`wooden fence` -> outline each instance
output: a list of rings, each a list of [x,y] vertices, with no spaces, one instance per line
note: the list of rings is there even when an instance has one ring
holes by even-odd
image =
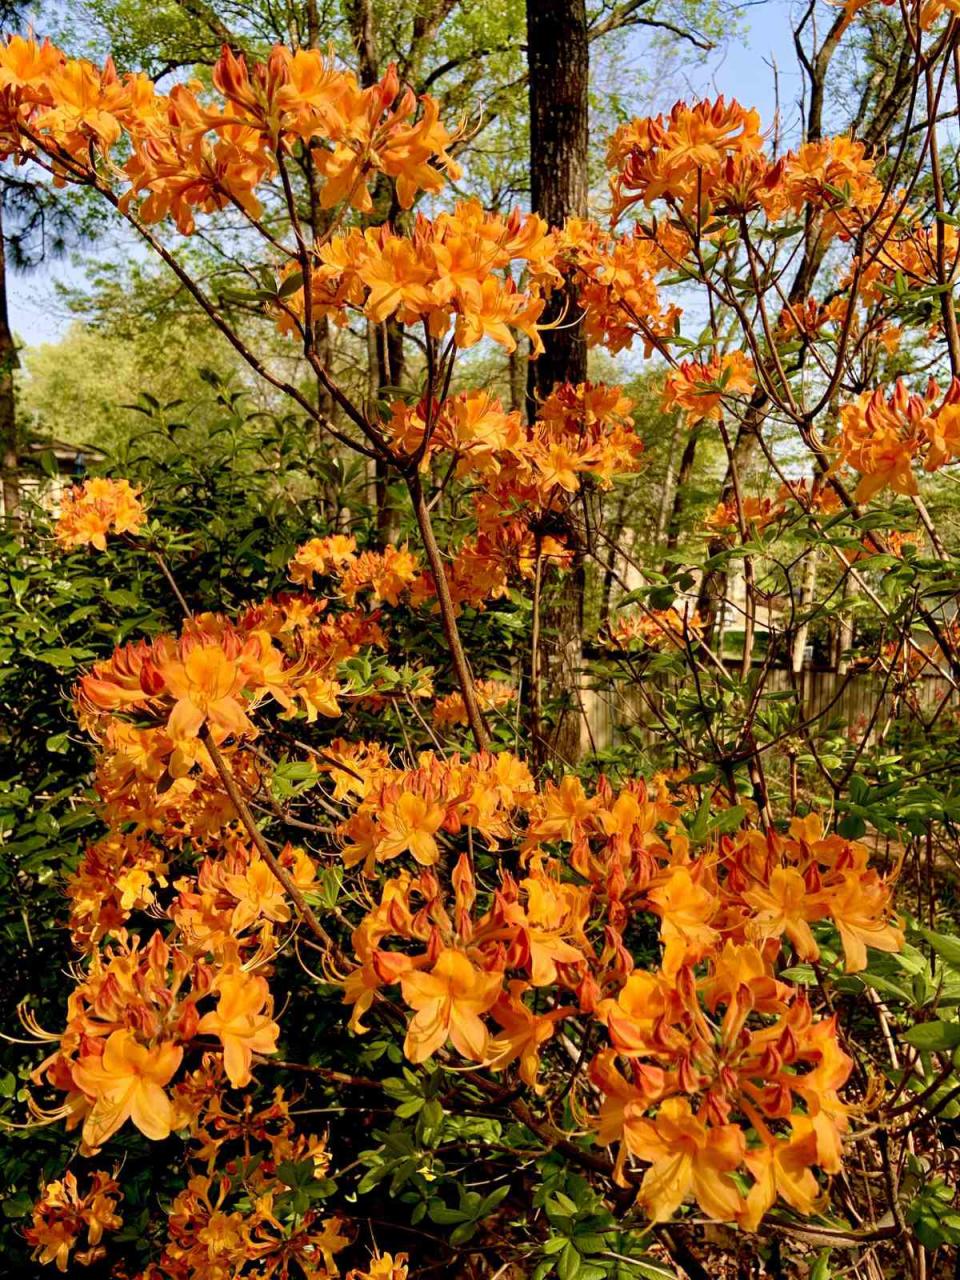
[[[954,689],[950,681],[937,674],[922,675],[905,690],[894,677],[885,682],[883,672],[806,668],[796,675],[780,666],[766,672],[764,689],[768,692],[795,691],[794,724],[809,723],[815,733],[835,724],[858,738],[869,730],[869,742],[875,741],[892,720],[908,713],[910,708],[918,709],[928,721]],[[627,725],[653,738],[663,737],[663,730],[638,688],[619,683],[613,691],[584,688],[581,694],[586,723],[583,746],[587,750],[603,750],[623,743]],[[656,698],[658,679],[653,676],[646,690],[647,698]],[[727,663],[731,673],[739,669],[739,663]]]

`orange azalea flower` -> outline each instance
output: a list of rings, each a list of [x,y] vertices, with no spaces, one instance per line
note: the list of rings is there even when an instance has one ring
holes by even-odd
[[[699,1206],[709,1217],[722,1221],[733,1221],[741,1215],[744,1202],[730,1175],[745,1159],[745,1143],[742,1130],[736,1125],[707,1126],[693,1113],[687,1098],[673,1097],[663,1102],[654,1120],[636,1119],[626,1125],[624,1140],[631,1154],[651,1163],[644,1176],[638,1199],[653,1221],[668,1220],[691,1192]]]
[[[839,448],[842,459],[862,474],[855,495],[858,501],[865,501],[887,486],[899,493],[914,494],[918,491],[913,465],[915,459],[923,458],[926,470],[933,471],[960,454],[960,380],[954,379],[942,401],[936,383],[930,381],[923,396],[911,394],[901,378],[888,397],[880,387],[873,393],[864,392],[855,402],[841,408],[841,431]]]
[[[313,538],[299,548],[288,566],[289,577],[296,582],[312,588],[315,574],[322,576],[329,573],[339,573],[355,559],[357,552],[356,538],[338,534],[320,538]]]
[[[694,612],[690,617],[674,608],[665,610],[653,610],[618,613],[615,619],[609,622],[601,633],[600,640],[607,647],[619,650],[630,650],[637,648],[656,650],[683,648],[685,644],[695,642],[703,624],[698,614]]]
[[[656,1051],[657,1038],[662,1036],[664,1027],[679,1015],[678,999],[675,986],[661,974],[639,970],[631,974],[615,1000],[605,999],[598,1007],[596,1015],[606,1023],[611,1040],[619,1052],[627,1057],[644,1055]]]
[[[617,216],[640,199],[648,205],[659,198],[672,198],[690,207],[699,193],[707,197],[726,172],[728,158],[739,159],[760,152],[762,145],[759,114],[721,96],[714,102],[706,100],[691,105],[679,101],[667,116],[634,120],[618,129],[608,147],[607,165],[614,172],[610,182]]]
[[[516,688],[505,683],[489,680],[476,681],[475,692],[479,706],[483,711],[500,710],[516,698]],[[440,729],[460,725],[467,726],[468,720],[462,694],[457,691],[435,701],[433,712],[433,721]]]
[[[860,972],[868,966],[867,946],[886,952],[896,952],[902,950],[904,943],[903,929],[888,919],[892,890],[874,871],[846,875],[840,886],[824,889],[819,897],[836,924],[843,944],[846,972]]]
[[[661,937],[664,944],[663,970],[668,975],[676,973],[682,964],[696,962],[716,943],[719,934],[711,924],[717,910],[717,898],[706,886],[695,881],[688,866],[676,866],[669,870],[661,883],[651,889],[648,896],[652,909],[662,916]]]
[[[439,850],[435,837],[447,814],[444,808],[410,792],[405,792],[383,807],[380,817],[381,837],[377,843],[376,852],[378,858],[389,859],[408,850],[419,864],[426,866],[434,865],[439,857]]]
[[[760,498],[748,496],[743,499],[743,516],[745,523],[761,531],[780,518],[785,510],[783,503],[770,498]],[[719,503],[712,514],[706,519],[706,525],[713,530],[727,530],[736,529],[739,523],[739,516],[736,499],[726,503]]]
[[[664,306],[655,278],[674,260],[684,257],[689,247],[685,234],[673,226],[663,227],[656,240],[641,233],[639,227],[630,235],[616,236],[602,230],[596,223],[573,219],[566,224],[561,234],[562,258],[572,272],[579,303],[584,312],[583,327],[588,344],[605,346],[613,353],[630,347],[638,336],[643,339],[645,355],[649,356],[652,350],[651,336],[670,337],[683,311],[674,304]]]
[[[821,234],[830,236],[854,230],[856,224],[874,212],[881,201],[883,189],[876,176],[874,161],[867,157],[863,142],[841,135],[803,144],[796,153],[790,153],[782,163],[782,179],[765,193],[764,204],[769,217],[776,219],[789,212],[796,216],[809,209],[823,208],[833,211],[823,219]]]
[[[864,502],[889,485],[896,493],[913,494],[918,492],[912,461],[922,450],[925,440],[922,422],[930,407],[926,400],[909,394],[901,379],[890,398],[885,398],[882,387],[873,393],[863,392],[854,403],[841,408],[841,431],[839,447],[843,460],[862,474],[855,495],[857,502]]]
[[[138,213],[148,223],[171,215],[183,234],[193,233],[196,211],[210,212],[234,204],[256,218],[260,211],[255,189],[277,171],[276,155],[308,142],[323,181],[318,194],[325,209],[345,201],[364,212],[372,208],[369,183],[379,171],[394,181],[400,206],[409,209],[418,191],[440,192],[448,175],[458,177],[460,169],[447,150],[456,137],[440,123],[438,103],[403,88],[392,65],[379,83],[362,90],[352,72],[337,69],[320,51],[274,48],[266,61],[248,68],[245,59],[226,49],[212,72],[219,99],[199,98],[197,83],[179,83],[164,97],[143,75],[118,76],[110,59],[101,70],[83,59],[68,59],[50,46],[16,39],[0,50],[0,86],[12,90],[3,112],[4,153],[29,153],[35,144],[22,130],[27,127],[56,165],[63,150],[82,168],[93,165],[126,135],[131,153],[123,169],[132,186],[121,197],[123,208],[146,191]]]
[[[532,988],[518,979],[509,983],[509,995],[502,994],[490,1012],[502,1030],[489,1043],[490,1057],[486,1063],[493,1071],[502,1069],[515,1059],[519,1059],[519,1074],[521,1079],[538,1092],[543,1092],[537,1081],[541,1046],[553,1036],[556,1023],[574,1011],[569,1009],[554,1009],[538,1015],[523,1002],[523,993]]]
[[[93,1104],[83,1124],[83,1142],[88,1151],[95,1151],[130,1118],[147,1138],[162,1140],[170,1135],[173,1116],[171,1102],[164,1089],[180,1066],[183,1049],[169,1040],[149,1047],[141,1044],[129,1030],[117,1030],[108,1035],[101,1054],[89,1053],[82,1055],[72,1068],[73,1083]]]
[[[89,544],[100,550],[105,550],[107,533],[121,534],[135,533],[145,524],[146,516],[138,496],[139,491],[133,488],[127,480],[113,480],[105,478],[93,478],[67,491],[62,500],[60,514],[56,527],[56,539],[66,550]]]
[[[115,1179],[99,1170],[92,1173],[90,1188],[86,1195],[81,1197],[75,1175],[68,1170],[62,1179],[47,1183],[39,1200],[34,1207],[32,1225],[23,1232],[27,1243],[34,1248],[34,1257],[43,1265],[54,1262],[60,1272],[66,1273],[70,1264],[70,1255],[84,1232],[89,1247],[75,1254],[73,1260],[78,1266],[86,1266],[99,1260],[105,1252],[100,1245],[104,1233],[115,1231],[123,1224],[116,1208],[122,1193]]]
[[[381,552],[368,551],[347,562],[341,578],[341,589],[348,603],[353,604],[360,591],[370,591],[375,601],[382,600],[395,606],[401,596],[415,580],[419,571],[418,557],[405,546],[398,547],[388,546]]]
[[[243,972],[231,972],[227,970],[219,976],[216,983],[218,1002],[216,1010],[204,1014],[196,1027],[199,1034],[209,1033],[218,1037],[223,1045],[224,1065],[228,1078],[234,1087],[241,1088],[250,1083],[252,1057],[254,1053],[269,1055],[275,1053],[279,1027],[272,1019],[272,1000],[266,980]]]
[[[791,1118],[792,1133],[789,1138],[765,1138],[764,1145],[745,1154],[744,1161],[755,1180],[747,1195],[745,1206],[740,1222],[746,1231],[756,1231],[762,1218],[780,1196],[800,1214],[809,1217],[816,1212],[820,1189],[810,1166],[818,1162],[818,1143],[812,1122],[807,1117],[795,1116]]]
[[[410,971],[400,975],[400,984],[405,1003],[416,1011],[408,1026],[404,1047],[407,1058],[414,1063],[423,1062],[449,1040],[462,1056],[476,1062],[484,1061],[488,1056],[489,1033],[480,1016],[490,1010],[501,994],[502,982],[499,974],[486,974],[476,968],[465,954],[457,950],[443,949],[430,972]]]
[[[318,307],[329,305],[328,291],[332,288],[341,303],[361,307],[375,324],[395,315],[404,324],[426,323],[433,337],[442,337],[453,322],[455,344],[466,349],[487,335],[511,351],[516,343],[513,330],[527,334],[535,351],[541,349],[538,322],[545,301],[540,290],[561,282],[552,261],[556,246],[541,218],[516,212],[507,218],[484,211],[479,201],[465,201],[431,221],[418,214],[411,236],[400,236],[388,227],[341,233],[322,247],[312,287],[318,288]],[[518,288],[509,268],[514,265],[527,268],[528,282],[523,289]]]
[[[792,944],[798,958],[802,960],[817,960],[820,954],[807,920],[817,918],[819,913],[815,907],[811,908],[808,888],[802,876],[793,868],[774,867],[767,883],[758,885],[744,892],[744,900],[756,910],[756,916],[748,923],[748,935],[760,940],[785,934]]]
[[[706,362],[682,362],[666,377],[661,405],[664,410],[679,409],[684,411],[688,427],[704,420],[720,421],[724,411],[723,397],[751,394],[756,384],[756,378],[752,363],[744,352],[734,351]]]
[[[195,738],[205,723],[209,723],[218,741],[229,735],[255,735],[256,731],[237,698],[246,683],[246,675],[236,659],[230,658],[219,644],[199,642],[190,645],[181,660],[173,659],[161,665],[159,671],[165,685],[175,702],[166,727],[174,742]]]
[[[408,1255],[404,1253],[395,1254],[384,1254],[372,1259],[367,1269],[354,1269],[347,1273],[346,1280],[407,1280],[408,1272]]]
[[[587,798],[580,779],[568,775],[557,785],[547,782],[542,801],[542,814],[536,822],[535,833],[537,839],[572,841],[577,834],[581,823],[589,817],[599,805],[597,800]]]

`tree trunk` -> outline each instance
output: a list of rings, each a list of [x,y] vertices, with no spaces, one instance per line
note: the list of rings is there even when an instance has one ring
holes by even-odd
[[[516,348],[508,355],[507,371],[509,388],[509,407],[512,412],[520,412],[523,418],[526,410],[528,355],[528,345],[525,337],[518,335]]]
[[[589,57],[585,0],[527,0],[527,21],[531,159],[531,207],[553,227],[562,225],[569,217],[585,217],[587,210],[588,172],[587,168]],[[548,314],[553,318],[566,311],[562,326],[543,335],[545,351],[530,367],[530,389],[536,397],[545,397],[557,383],[585,381],[587,369],[586,346],[573,295],[559,294],[552,300]]]
[[[798,611],[801,616],[809,610],[813,601],[816,587],[818,564],[818,556],[816,547],[807,553],[804,575],[798,605]],[[801,621],[797,628],[792,647],[791,662],[793,674],[798,675],[803,669],[805,652],[810,625],[809,620],[805,619]]]
[[[395,399],[390,390],[401,386],[404,374],[405,354],[403,340],[403,328],[394,318],[374,328],[374,339],[376,363],[377,399]],[[389,487],[389,466],[379,458],[375,461],[376,479],[376,519],[378,538],[381,545],[386,545],[396,540],[399,528],[398,513],[391,505]]]
[[[671,513],[666,528],[666,551],[670,553],[676,551],[679,541],[682,518],[687,496],[687,488],[694,464],[702,423],[689,430],[677,474],[673,491]]]
[[[586,216],[588,176],[587,165],[589,56],[585,0],[527,0],[527,20],[531,161],[531,208],[553,226],[559,226],[572,216]],[[568,572],[546,584],[543,603],[542,660],[532,659],[531,670],[541,673],[555,710],[552,723],[533,744],[534,760],[540,763],[548,750],[563,763],[574,764],[581,755],[580,675],[585,584],[583,549],[573,520],[568,520],[565,532],[575,558]],[[543,334],[545,352],[529,366],[528,393],[530,421],[535,418],[538,404],[560,383],[586,381],[586,346],[572,294],[556,293],[545,318],[563,317],[560,326]]]
[[[0,448],[2,452],[2,484],[3,514],[8,528],[14,528],[19,524],[20,501],[19,468],[19,442],[17,429],[14,374],[20,365],[13,336],[9,323],[6,282],[6,263],[2,216],[2,196],[0,196]]]

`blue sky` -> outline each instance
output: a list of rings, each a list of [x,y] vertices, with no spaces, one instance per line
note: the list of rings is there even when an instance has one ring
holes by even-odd
[[[693,97],[723,93],[759,110],[766,128],[772,124],[776,100],[774,64],[778,67],[783,124],[789,134],[797,120],[796,104],[800,83],[790,32],[790,18],[795,0],[760,0],[745,11],[747,30],[745,37],[729,41],[723,50],[704,55],[677,75],[670,75],[663,102],[656,102],[656,109],[667,109],[678,96]],[[83,271],[63,261],[24,277],[13,277],[8,283],[11,320],[16,335],[28,345],[57,340],[71,320],[56,296],[53,282],[59,279],[74,284],[82,283]],[[115,252],[128,253],[129,245],[120,243]],[[101,256],[109,259],[110,249],[104,249]],[[646,53],[639,60],[650,59]]]

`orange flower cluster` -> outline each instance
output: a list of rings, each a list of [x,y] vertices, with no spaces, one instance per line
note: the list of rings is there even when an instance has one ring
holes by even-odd
[[[458,726],[467,726],[468,720],[463,695],[456,691],[435,700],[432,716],[434,724],[441,729],[447,729]],[[478,680],[475,686],[477,701],[482,711],[501,710],[516,698],[517,692],[514,687],[505,683],[491,680]]]
[[[602,629],[599,639],[604,646],[613,650],[664,650],[682,648],[696,641],[703,625],[699,615],[695,612],[690,616],[680,613],[675,607],[664,610],[649,610],[642,612],[621,612]]]
[[[312,315],[330,315],[337,324],[346,325],[350,308],[360,309],[376,325],[394,316],[404,325],[424,324],[433,338],[442,338],[452,326],[455,346],[468,349],[486,336],[512,352],[516,346],[515,332],[528,336],[535,354],[543,350],[538,322],[545,303],[544,293],[561,281],[553,262],[557,244],[543,220],[536,215],[522,216],[517,209],[508,217],[485,212],[478,200],[458,202],[452,212],[441,212],[433,221],[418,213],[411,235],[400,235],[388,226],[342,232],[321,247],[311,281]],[[302,282],[284,298],[277,321],[281,332],[294,333],[305,310]],[[528,274],[525,286],[519,288],[512,273],[521,268]]]
[[[54,1038],[57,1047],[35,1072],[34,1080],[67,1096],[55,1114],[82,1128],[83,1150],[93,1152],[129,1121],[147,1137],[161,1139],[190,1118],[177,1094],[180,1072],[201,1049],[217,1043],[225,1077],[234,1089],[249,1085],[254,1057],[274,1054],[278,1035],[266,964],[279,946],[278,931],[291,927],[293,909],[276,871],[251,844],[216,770],[206,743],[217,743],[238,788],[250,796],[262,783],[249,747],[262,731],[250,717],[269,700],[284,715],[338,715],[336,667],[368,645],[384,641],[375,615],[348,611],[333,617],[323,599],[283,595],[252,608],[234,622],[211,614],[188,619],[181,634],[126,645],[83,677],[77,690],[81,719],[100,744],[96,786],[108,834],[87,847],[67,886],[74,938],[87,959],[68,1003],[66,1031]],[[274,856],[297,892],[313,887],[316,866],[304,852],[287,846]],[[149,942],[128,928],[136,914],[151,921]],[[326,550],[341,562],[361,560],[334,540]],[[194,854],[187,872],[172,870],[187,846]]]
[[[775,499],[748,496],[743,499],[742,513],[745,523],[760,532],[781,518],[786,510],[783,502]],[[737,503],[734,499],[726,503],[720,502],[705,522],[710,531],[731,531],[738,528],[740,516]]]
[[[810,926],[830,924],[837,931],[849,973],[866,967],[868,946],[896,951],[904,937],[890,917],[891,885],[869,867],[866,847],[824,833],[816,816],[794,820],[786,836],[744,830],[694,851],[672,804],[651,799],[640,782],[615,793],[603,779],[592,795],[573,776],[536,792],[522,763],[506,755],[446,761],[424,754],[417,771],[388,776],[369,791],[343,829],[345,864],[363,862],[368,875],[378,860],[408,854],[419,867],[384,882],[380,899],[352,935],[359,966],[344,984],[355,1031],[378,993],[395,986],[410,1012],[404,1050],[413,1063],[446,1051],[498,1071],[517,1061],[520,1078],[533,1088],[557,1024],[568,1017],[592,1019],[607,1040],[590,1062],[589,1079],[603,1101],[589,1122],[603,1145],[619,1145],[618,1172],[635,1159],[648,1165],[639,1192],[640,1203],[654,1219],[668,1218],[690,1193],[707,1215],[753,1228],[778,1197],[809,1214],[822,1193],[814,1171],[838,1172],[848,1113],[838,1094],[852,1070],[833,1019],[815,1021],[805,991],[777,976],[785,945],[796,960],[817,960],[823,947]],[[644,917],[658,930],[663,954],[659,970],[637,971],[621,934]],[[499,852],[497,879],[483,906],[468,847]],[[516,879],[503,856],[514,842],[526,874]],[[543,987],[556,993],[546,1009],[530,999]],[[730,1175],[739,1170],[751,1180],[745,1195]]]
[[[841,408],[841,428],[838,446],[841,459],[861,474],[855,494],[857,501],[866,501],[886,487],[903,494],[918,493],[914,464],[919,459],[927,472],[935,471],[960,456],[960,380],[954,379],[943,398],[936,383],[931,380],[922,396],[911,393],[900,378],[888,396],[881,387],[872,393],[864,392],[852,403]]]
[[[661,299],[662,283],[700,276],[703,247],[715,239],[724,244],[730,226],[722,220],[757,215],[769,224],[798,220],[801,213],[819,212],[818,237],[823,242],[837,236],[846,238],[865,227],[880,231],[877,216],[884,192],[862,143],[842,135],[809,143],[773,162],[765,154],[758,115],[722,98],[690,104],[679,101],[668,115],[636,119],[618,129],[609,143],[607,158],[613,201],[613,227],[632,206],[668,204],[674,216],[637,223],[627,234],[604,230],[592,222],[573,219],[559,232],[557,262],[575,285],[587,342],[617,352],[641,337],[646,355],[669,344],[677,331],[682,309]],[[708,414],[699,416],[695,382],[714,382],[716,360],[683,364],[670,378],[690,421],[717,416],[719,398],[709,397]],[[734,352],[736,377],[746,395],[752,388],[754,375],[743,353]],[[886,271],[881,253],[863,275],[864,290]],[[838,324],[843,319],[844,303],[841,297],[830,303]],[[780,326],[787,332],[799,326],[792,316]],[[820,327],[828,317],[818,313],[813,318]]]
[[[825,211],[820,234],[825,237],[851,234],[877,211],[883,197],[883,187],[876,175],[874,161],[868,157],[863,143],[842,135],[803,144],[785,159],[779,179],[771,188],[763,203],[766,214],[772,220],[780,220],[786,215],[799,216],[810,208]]]
[[[422,753],[417,769],[405,770],[385,766],[365,775],[362,797],[354,813],[338,829],[344,863],[348,868],[362,863],[365,874],[372,876],[378,863],[409,853],[420,866],[431,867],[439,861],[443,836],[470,827],[489,842],[508,834],[510,813],[534,790],[528,767],[509,753],[478,755],[464,765],[457,756],[446,762],[432,753]]]
[[[421,445],[429,422],[430,436],[424,460],[441,449],[455,455],[458,475],[482,480],[485,507],[492,498],[511,496],[514,503],[530,503],[541,511],[551,506],[559,490],[572,495],[581,488],[581,475],[591,475],[603,488],[611,488],[613,477],[636,470],[643,447],[630,419],[632,401],[617,387],[586,383],[574,387],[565,383],[544,400],[532,429],[523,429],[519,412],[505,413],[500,402],[483,392],[466,392],[429,407],[422,402],[412,408],[396,401],[389,426],[394,443],[410,453]]]
[[[146,516],[139,498],[139,492],[125,479],[92,478],[68,490],[62,498],[61,509],[55,532],[59,544],[67,550],[88,545],[105,551],[107,534],[135,534],[144,526]]]
[[[69,1169],[61,1179],[47,1183],[34,1208],[32,1224],[25,1232],[27,1243],[34,1248],[34,1257],[42,1264],[54,1263],[60,1272],[66,1273],[70,1265],[87,1266],[102,1258],[105,1252],[101,1244],[104,1233],[115,1231],[122,1226],[122,1219],[116,1211],[122,1193],[115,1178],[101,1171],[91,1173],[89,1190],[81,1197],[76,1177]],[[87,1247],[73,1253],[84,1234]]]
[[[118,755],[133,746],[151,758],[152,765],[142,758],[133,766],[139,774],[183,778],[196,768],[213,771],[201,736],[207,733],[216,744],[254,740],[258,732],[249,714],[269,698],[289,717],[304,713],[309,721],[320,715],[338,717],[340,687],[330,674],[342,658],[358,648],[335,626],[315,629],[314,643],[305,649],[303,628],[271,632],[277,621],[254,610],[235,623],[219,615],[205,614],[187,621],[179,638],[163,634],[155,640],[127,644],[81,679],[78,694],[85,726],[100,737],[112,730]],[[136,727],[115,716],[136,717]]]
[[[21,160],[44,154],[63,180],[83,180],[98,156],[106,159],[123,140],[130,153],[121,170],[130,184],[122,199],[126,206],[143,196],[136,212],[145,223],[172,217],[182,235],[193,232],[196,215],[236,206],[255,219],[261,211],[256,189],[275,176],[281,159],[297,146],[307,147],[322,178],[321,201],[326,208],[344,202],[364,212],[372,207],[368,184],[379,171],[394,179],[400,206],[409,209],[418,191],[438,192],[444,184],[444,171],[457,178],[459,169],[446,150],[455,139],[439,122],[437,103],[423,97],[420,117],[414,93],[402,87],[392,65],[379,83],[362,90],[352,72],[340,69],[319,51],[273,48],[266,62],[250,67],[226,47],[212,74],[218,97],[206,96],[198,83],[179,84],[163,96],[143,74],[118,75],[109,59],[102,69],[83,59],[69,59],[52,45],[14,36],[0,50],[0,153]]]
[[[472,503],[477,532],[464,539],[446,571],[453,603],[481,607],[489,599],[505,594],[511,574],[529,578],[535,570],[537,555],[557,565],[568,559],[559,519],[551,520],[551,534],[542,532],[548,514],[565,512],[587,481],[609,490],[615,477],[634,473],[640,468],[643,446],[631,419],[632,401],[617,387],[586,383],[561,386],[542,403],[536,422],[524,429],[519,413],[505,413],[500,402],[484,392],[461,393],[434,405],[394,403],[388,428],[392,442],[401,451],[415,453],[429,433],[424,455],[425,465],[441,451],[449,453],[456,474],[478,483]],[[412,604],[435,598],[433,575],[426,570],[410,589]]]
[[[395,1255],[385,1254],[371,1260],[369,1268],[364,1270],[355,1269],[348,1273],[347,1280],[407,1280],[408,1270],[407,1266],[408,1255],[404,1253],[399,1253]]]
[[[240,965],[241,950],[250,942],[225,932],[219,968],[212,968],[209,957],[217,951],[209,936],[196,940],[175,928],[172,944],[157,931],[145,946],[139,937],[120,931],[113,946],[92,951],[86,977],[69,997],[67,1026],[54,1052],[35,1071],[33,1081],[67,1093],[61,1112],[70,1129],[82,1123],[82,1150],[93,1154],[128,1120],[148,1138],[161,1141],[184,1122],[167,1089],[198,1037],[208,1036],[220,1042],[224,1067],[230,1083],[238,1089],[250,1083],[253,1054],[275,1054],[279,1028],[272,1018],[272,1000],[265,978],[247,973]],[[181,911],[190,923],[189,911],[179,904],[168,913],[175,919]],[[210,1000],[216,1005],[201,1013],[198,1005]]]
[[[356,539],[340,534],[310,540],[299,549],[287,568],[293,582],[312,588],[316,577],[328,577],[339,582],[340,591],[347,602],[353,606],[359,594],[369,592],[374,602],[385,602],[395,607],[402,596],[413,587],[420,575],[418,558],[406,547],[387,546],[382,552],[372,551],[357,552]]]
[[[682,361],[665,379],[662,400],[663,411],[678,410],[684,412],[688,427],[705,420],[718,421],[724,416],[724,398],[749,395],[757,385],[753,363],[743,351],[732,351],[707,361]]]
[[[608,144],[607,166],[612,172],[611,184],[615,217],[639,201],[649,205],[667,196],[689,211],[695,210],[699,201],[710,196],[718,185],[731,180],[730,162],[749,161],[762,151],[759,113],[746,109],[734,100],[728,104],[722,96],[713,102],[706,100],[691,105],[679,101],[668,115],[636,119],[618,128]]]
[[[560,233],[558,261],[575,284],[587,340],[618,352],[641,336],[647,356],[654,348],[663,352],[678,331],[680,307],[664,303],[660,291],[665,283],[702,279],[705,258],[724,262],[734,235],[741,239],[741,222],[753,219],[770,228],[816,214],[819,245],[837,237],[848,239],[866,228],[872,236],[902,212],[892,205],[886,220],[879,217],[883,194],[874,159],[860,142],[844,135],[810,142],[774,161],[765,153],[758,114],[722,97],[693,103],[678,102],[668,114],[636,119],[618,128],[608,146],[613,229],[631,208],[667,205],[669,216],[638,222],[627,234],[601,230],[593,223],[572,219]],[[885,272],[882,253],[864,274],[865,287]],[[833,319],[843,319],[844,298],[832,301]],[[828,317],[817,314],[818,327]],[[788,328],[799,327],[792,316]]]
[[[643,336],[645,355],[650,356],[654,339],[671,337],[682,313],[680,306],[662,304],[656,278],[685,257],[689,249],[689,237],[672,223],[659,228],[655,238],[639,225],[632,234],[619,236],[603,230],[594,222],[570,219],[560,234],[560,261],[576,285],[585,339],[591,345],[603,345],[613,353],[630,348],[638,332]]]
[[[136,1280],[258,1280],[262,1277],[302,1275],[308,1280],[330,1280],[340,1274],[335,1257],[351,1242],[351,1225],[337,1215],[326,1216],[314,1206],[290,1216],[288,1187],[279,1174],[292,1165],[308,1165],[319,1180],[330,1172],[330,1156],[323,1138],[298,1132],[291,1111],[291,1101],[279,1087],[268,1102],[258,1104],[246,1094],[235,1108],[226,1098],[217,1065],[208,1058],[175,1089],[175,1105],[182,1114],[191,1144],[190,1159],[198,1168],[167,1209],[166,1238],[158,1260],[140,1273]]]
[[[640,201],[648,207],[661,200],[675,204],[687,218],[701,218],[705,208],[717,216],[742,216],[760,210],[772,222],[813,210],[825,211],[820,235],[828,237],[849,232],[876,212],[884,194],[863,144],[844,135],[806,143],[774,163],[765,157],[758,114],[722,97],[691,104],[678,101],[669,115],[637,119],[620,127],[609,142],[607,157],[615,220]]]
[[[960,248],[960,233],[957,228],[947,225],[933,227],[910,221],[905,217],[903,224],[890,225],[889,220],[881,221],[867,240],[867,250],[862,261],[855,260],[843,282],[846,288],[853,288],[855,270],[859,268],[858,292],[865,305],[880,305],[898,285],[921,291],[939,283],[937,242],[942,239],[947,264],[956,262]]]

